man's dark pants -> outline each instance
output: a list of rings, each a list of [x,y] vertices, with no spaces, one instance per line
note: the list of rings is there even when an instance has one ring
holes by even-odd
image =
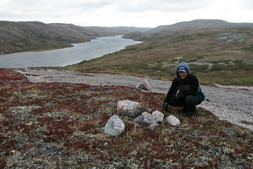
[[[184,111],[188,114],[194,114],[196,111],[196,105],[198,105],[200,101],[199,100],[198,96],[195,96],[189,95],[185,97],[180,97],[178,98],[176,97],[170,101],[169,105],[178,107],[180,106],[184,107]]]

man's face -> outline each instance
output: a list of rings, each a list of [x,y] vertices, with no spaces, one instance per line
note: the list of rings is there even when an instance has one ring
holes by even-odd
[[[187,75],[187,72],[179,72],[179,76],[181,79],[185,79]]]

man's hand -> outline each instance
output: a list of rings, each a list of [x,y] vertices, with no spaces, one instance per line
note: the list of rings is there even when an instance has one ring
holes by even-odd
[[[168,110],[168,102],[164,102],[163,105],[163,110],[167,112]]]

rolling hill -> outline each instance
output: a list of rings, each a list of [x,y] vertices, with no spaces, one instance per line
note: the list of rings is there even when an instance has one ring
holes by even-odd
[[[118,35],[124,35],[131,32],[138,31],[143,32],[149,30],[149,28],[122,27],[84,27],[78,26],[71,24],[61,24],[59,23],[47,24],[40,22],[16,22],[0,21],[0,53],[5,53],[3,54],[18,52],[36,50],[45,50],[57,48],[62,48],[71,46],[71,43],[75,43],[88,41],[96,37]]]
[[[57,23],[51,24],[46,24],[39,22],[16,22],[0,21],[0,53],[10,53],[23,51],[40,50],[44,50],[67,47],[76,42],[84,42],[99,36],[107,36],[120,34],[124,35],[124,38],[128,38],[144,42],[144,43],[128,47],[125,49],[109,55],[88,61],[84,61],[78,64],[66,67],[65,69],[69,69],[83,71],[111,72],[154,77],[159,78],[172,79],[175,75],[175,69],[179,62],[184,61],[188,62],[191,68],[191,72],[199,76],[201,82],[208,83],[237,84],[236,85],[253,85],[253,23],[233,23],[221,20],[205,20],[203,19],[177,23],[172,25],[165,25],[159,26],[153,29],[147,28],[123,27],[83,27],[70,24],[61,24]]]
[[[124,50],[112,54],[106,55],[104,57],[83,62],[79,64],[67,67],[66,68],[84,71],[113,72],[164,78],[173,78],[175,75],[175,69],[179,62],[184,61],[189,63],[193,73],[198,75],[202,82],[211,83],[233,84],[242,85],[253,85],[253,24],[249,23],[231,23],[219,20],[195,20],[193,21],[178,23],[173,25],[161,26],[143,33],[133,32],[124,36],[126,38],[132,38],[136,40],[144,41],[144,43],[128,47]]]

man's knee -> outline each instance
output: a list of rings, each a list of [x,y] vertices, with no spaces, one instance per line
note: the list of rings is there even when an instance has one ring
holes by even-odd
[[[185,98],[185,102],[192,105],[197,105],[199,101],[199,99],[195,96],[189,95]]]

